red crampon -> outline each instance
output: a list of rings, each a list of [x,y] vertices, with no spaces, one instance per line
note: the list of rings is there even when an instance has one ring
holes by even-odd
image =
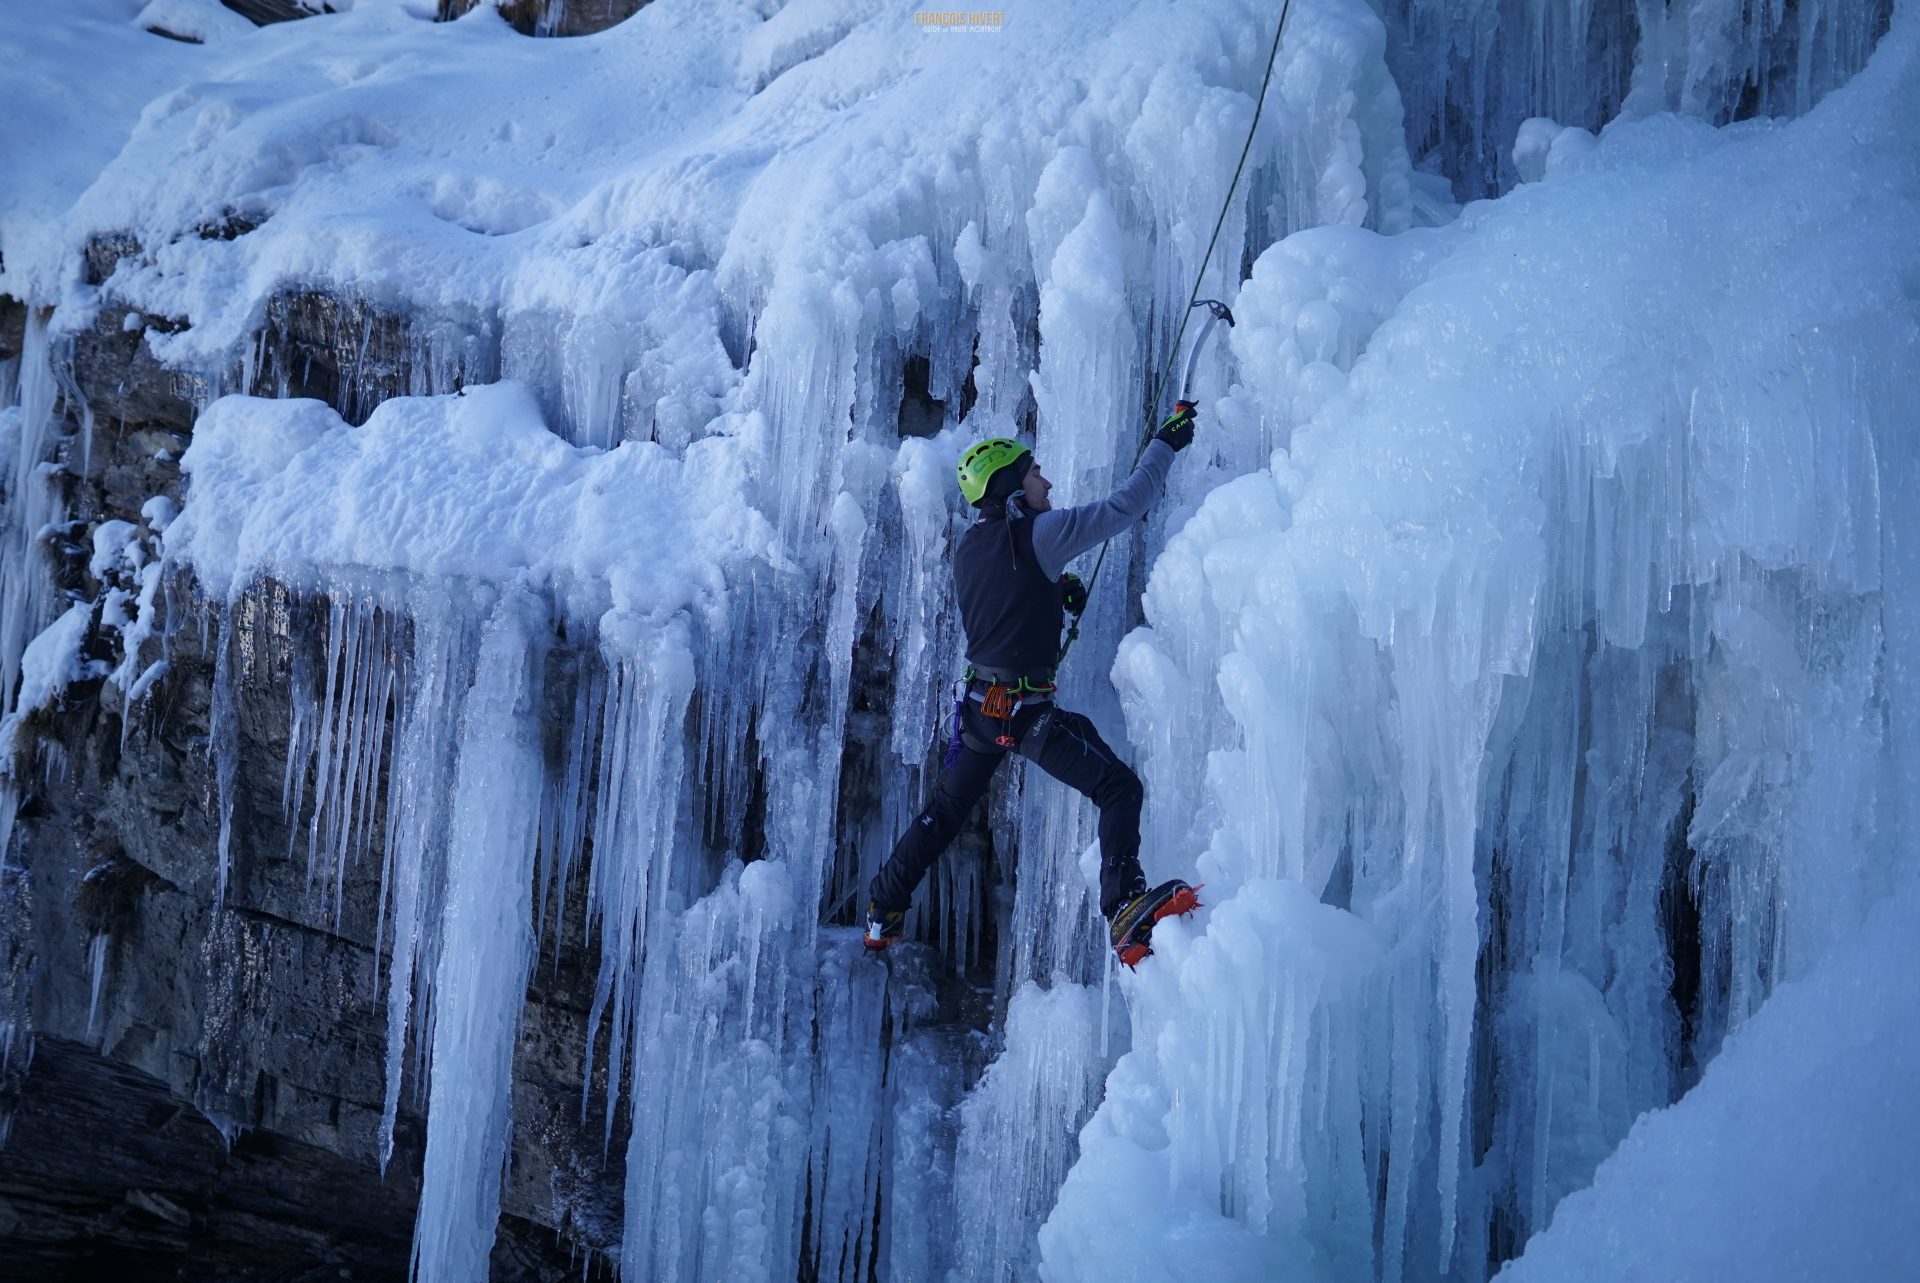
[[[1113,947],[1119,960],[1131,969],[1151,955],[1150,937],[1153,926],[1168,916],[1183,915],[1203,906],[1196,895],[1200,887],[1191,886],[1180,880],[1174,880],[1162,884],[1130,901],[1115,914],[1111,924]]]

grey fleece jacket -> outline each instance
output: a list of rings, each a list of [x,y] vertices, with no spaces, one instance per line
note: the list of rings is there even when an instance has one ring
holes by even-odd
[[[1176,452],[1165,441],[1153,440],[1148,444],[1132,474],[1106,498],[1097,502],[1032,514],[1034,555],[1047,579],[1058,579],[1073,558],[1120,533],[1145,514],[1162,491]]]

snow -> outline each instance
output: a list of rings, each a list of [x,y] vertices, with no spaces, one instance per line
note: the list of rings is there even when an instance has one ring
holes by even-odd
[[[76,602],[27,644],[22,657],[20,685],[10,713],[0,723],[0,774],[10,773],[12,759],[23,721],[30,715],[52,706],[69,684],[98,674],[92,661],[83,660],[82,653],[92,616],[91,605]]]
[[[251,21],[214,0],[150,0],[134,18],[135,24],[142,28],[204,43],[252,33],[256,28]]]
[[[134,22],[141,6],[133,0],[74,0],[62,6],[61,21],[8,20],[3,38],[8,76],[2,93],[13,127],[0,142],[0,218],[0,245],[6,250],[0,289],[15,297],[49,304],[58,297],[61,262],[76,249],[63,216],[121,151],[146,105],[185,79],[213,70],[212,51],[150,35]]]
[[[299,588],[322,588],[324,575],[350,569],[370,575],[501,582],[521,578],[554,594],[589,620],[610,610],[663,619],[718,591],[723,561],[770,553],[771,536],[759,514],[742,502],[738,469],[722,441],[704,442],[679,460],[654,443],[633,440],[610,450],[572,446],[549,430],[534,396],[522,385],[502,382],[452,397],[388,399],[357,429],[320,401],[229,397],[203,412],[181,466],[192,486],[192,499],[164,531],[167,552],[191,563],[208,591],[223,598],[268,575]]]
[[[1733,1036],[1681,1104],[1643,1116],[1595,1173],[1592,1185],[1561,1202],[1548,1229],[1530,1240],[1523,1255],[1497,1277],[1509,1283],[1591,1278],[1595,1261],[1604,1261],[1610,1278],[1685,1281],[1735,1277],[1762,1282],[1820,1277],[1888,1280],[1920,1276],[1920,1242],[1911,1231],[1920,1209],[1920,1180],[1910,1159],[1920,1141],[1920,1114],[1910,1106],[1920,1074],[1920,997],[1912,986],[1887,982],[1920,966],[1920,942],[1911,930],[1920,902],[1910,888],[1876,908],[1862,928],[1802,978],[1779,986],[1765,1006]]]
[[[243,31],[211,3],[82,0],[62,19],[0,30],[13,132],[0,141],[0,288],[33,305],[1,418],[0,676],[14,721],[71,676],[87,603],[60,613],[39,541],[63,521],[61,344],[109,306],[198,392],[185,500],[94,527],[90,565],[125,707],[166,671],[161,564],[192,573],[216,665],[209,743],[223,828],[212,896],[229,886],[239,713],[248,664],[298,603],[325,627],[298,639],[282,802],[316,902],[338,913],[348,864],[379,846],[387,1029],[383,1163],[409,1082],[429,1101],[416,1273],[434,1281],[484,1277],[511,1133],[508,1084],[524,979],[581,870],[598,961],[581,1106],[607,1137],[631,1110],[621,1261],[625,1278],[752,1278],[820,1277],[1477,1277],[1551,1220],[1538,1260],[1586,1263],[1631,1212],[1612,1164],[1679,1170],[1660,1128],[1722,1136],[1736,1105],[1791,1116],[1798,1102],[1756,1060],[1881,1091],[1911,1061],[1885,1032],[1836,1068],[1810,1036],[1860,1016],[1859,990],[1820,977],[1903,957],[1884,923],[1920,796],[1912,392],[1916,94],[1914,6],[1862,74],[1873,0],[1775,6],[1669,5],[1632,53],[1604,38],[1645,6],[1555,6],[1295,0],[1249,165],[1199,293],[1228,300],[1240,322],[1198,367],[1203,426],[1153,517],[1115,543],[1062,685],[1147,781],[1146,871],[1205,882],[1207,910],[1158,930],[1153,960],[1116,975],[1089,891],[1094,817],[1082,798],[1005,772],[989,818],[1009,896],[984,906],[982,868],[946,860],[911,924],[950,964],[972,962],[995,914],[994,1056],[925,1027],[932,982],[902,963],[884,980],[823,917],[854,899],[916,802],[960,638],[944,598],[956,454],[979,436],[1029,433],[1065,501],[1097,496],[1129,464],[1250,119],[1275,9],[1252,1],[1014,4],[991,33],[936,33],[871,0],[660,0],[593,38],[525,40],[487,4],[448,24],[396,3]],[[330,409],[274,341],[290,295],[324,294],[350,368]],[[1678,1010],[1667,917],[1698,913],[1702,992]],[[1509,161],[1522,187],[1463,207],[1408,155],[1408,135],[1476,192]],[[1780,1123],[1823,1163],[1772,1181],[1785,1192],[1841,1155],[1810,1111]],[[132,238],[106,283],[84,284],[82,249],[97,234]],[[873,815],[842,813],[850,762],[887,776]],[[1761,102],[1804,116],[1719,128],[1752,73]],[[202,47],[142,32],[159,17],[204,28]]]

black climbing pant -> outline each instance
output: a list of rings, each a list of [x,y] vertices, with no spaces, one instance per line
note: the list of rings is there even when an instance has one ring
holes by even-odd
[[[1136,775],[1110,750],[1088,718],[1048,703],[1023,707],[1014,720],[1011,733],[1018,743],[1017,751],[1052,776],[1086,795],[1099,808],[1098,835],[1101,850],[1100,907],[1106,916],[1146,887],[1138,856],[1143,789]],[[964,744],[954,765],[942,772],[930,803],[900,837],[891,855],[870,884],[870,899],[877,910],[905,910],[924,875],[955,837],[970,812],[989,787],[994,773],[1009,750],[992,746],[1005,727],[982,716],[978,704],[969,699],[963,710],[963,728],[973,742]]]

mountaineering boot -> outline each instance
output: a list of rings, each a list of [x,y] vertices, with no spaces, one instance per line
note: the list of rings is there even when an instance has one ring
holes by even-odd
[[[868,915],[868,928],[862,939],[863,947],[871,953],[882,953],[903,935],[905,910],[884,910],[870,903]]]
[[[1186,914],[1202,906],[1196,895],[1198,889],[1178,879],[1164,883],[1127,901],[1112,917],[1110,927],[1112,946],[1120,961],[1133,968],[1151,954],[1149,939],[1154,924],[1168,916]]]

